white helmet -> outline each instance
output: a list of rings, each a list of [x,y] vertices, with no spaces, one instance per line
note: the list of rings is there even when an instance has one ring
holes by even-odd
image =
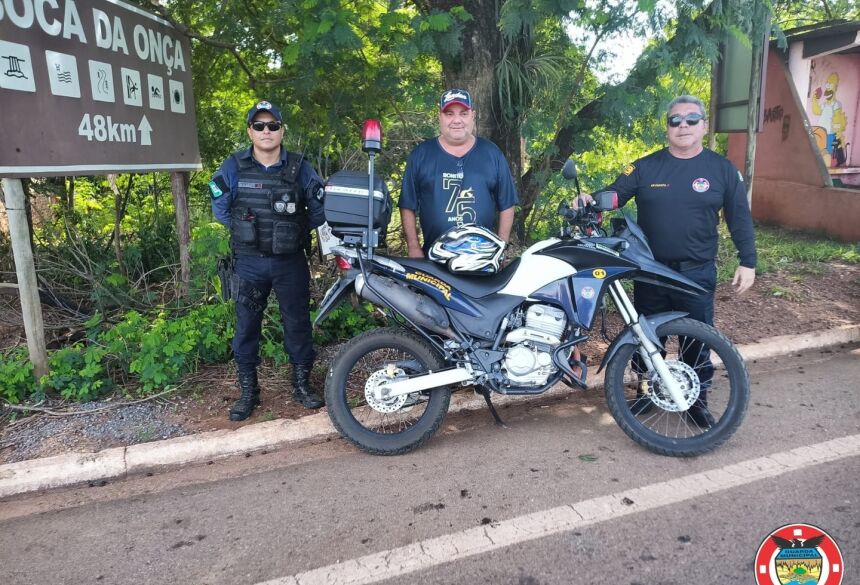
[[[441,235],[434,243],[429,251],[428,257],[432,260],[446,265],[451,272],[458,273],[484,274],[488,275],[498,273],[506,243],[490,230],[475,224],[466,224],[453,227]]]

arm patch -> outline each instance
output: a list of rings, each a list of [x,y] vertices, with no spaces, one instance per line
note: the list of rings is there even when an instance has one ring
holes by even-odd
[[[230,191],[223,176],[219,175],[209,182],[208,186],[211,194],[212,198],[218,198],[222,196],[226,191]]]
[[[635,170],[635,166],[631,164],[628,164],[623,170],[623,174],[627,176],[630,176],[633,172]]]

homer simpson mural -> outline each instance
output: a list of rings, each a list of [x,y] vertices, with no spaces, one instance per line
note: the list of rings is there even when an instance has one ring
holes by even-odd
[[[812,113],[818,117],[818,125],[826,130],[826,151],[833,157],[837,158],[834,153],[835,148],[842,153],[843,143],[843,134],[847,125],[847,118],[840,101],[836,99],[836,93],[839,83],[839,75],[834,71],[828,76],[823,89],[819,87],[815,89],[812,98]],[[844,163],[844,153],[841,157]]]

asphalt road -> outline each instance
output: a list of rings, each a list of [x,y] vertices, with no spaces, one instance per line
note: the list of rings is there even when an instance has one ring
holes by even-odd
[[[806,523],[824,528],[840,546],[844,557],[845,585],[860,583],[860,400],[860,350],[846,348],[802,353],[750,365],[753,393],[747,418],[737,435],[717,452],[694,460],[653,456],[630,441],[611,420],[601,395],[578,393],[545,403],[502,409],[508,429],[495,428],[488,412],[466,413],[446,418],[444,431],[418,452],[395,458],[367,457],[340,440],[124,481],[0,501],[0,583],[243,584],[370,582],[403,583],[615,583],[625,585],[754,583],[755,557],[759,544],[772,531],[785,524]]]

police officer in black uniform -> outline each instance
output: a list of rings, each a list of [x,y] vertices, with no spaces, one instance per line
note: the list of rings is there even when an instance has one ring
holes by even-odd
[[[732,163],[720,155],[703,147],[702,141],[708,127],[702,100],[685,94],[674,99],[667,109],[667,147],[644,157],[629,165],[608,189],[617,191],[620,207],[635,196],[638,213],[637,221],[647,236],[656,259],[681,273],[707,290],[705,294],[694,296],[642,282],[634,282],[634,306],[641,315],[668,311],[684,311],[692,318],[713,325],[719,214],[722,210],[740,261],[732,282],[740,294],[753,286],[757,259],[753,223],[742,176]],[[699,368],[703,388],[698,401],[687,411],[693,422],[702,428],[712,427],[715,421],[707,407],[707,389],[714,371],[711,366]],[[702,363],[696,347],[683,360],[688,363]],[[642,408],[651,405],[642,401]],[[585,194],[583,200],[591,200]]]
[[[311,166],[299,155],[289,152],[281,145],[284,135],[282,117],[278,109],[268,101],[259,101],[247,114],[247,132],[253,146],[232,154],[221,166],[209,184],[215,218],[230,229],[235,272],[240,282],[236,304],[237,324],[232,346],[237,367],[241,395],[231,408],[229,418],[234,421],[246,420],[260,403],[257,375],[262,318],[269,294],[273,289],[278,300],[284,331],[284,347],[292,363],[294,398],[307,408],[317,409],[325,403],[309,386],[309,378],[315,356],[313,347],[309,310],[309,272],[305,251],[309,246],[310,230],[324,223],[323,183]]]

